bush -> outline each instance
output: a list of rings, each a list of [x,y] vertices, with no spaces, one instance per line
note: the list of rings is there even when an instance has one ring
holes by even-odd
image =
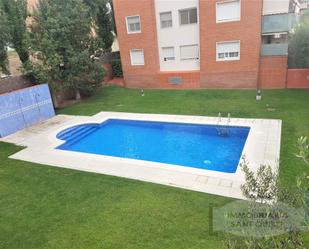
[[[105,71],[100,64],[96,62],[93,62],[88,64],[83,73],[80,74],[79,78],[76,79],[75,86],[80,92],[81,96],[86,97],[87,97],[95,93],[98,88],[102,85],[102,81],[106,73]]]
[[[112,73],[114,77],[123,77],[123,74],[121,60],[119,59],[114,59],[111,64],[112,66]]]
[[[250,169],[248,165],[248,161],[244,158],[240,166],[245,175],[246,182],[241,187],[242,192],[245,197],[252,201],[255,201],[263,203],[268,202],[268,203],[273,201],[276,199],[278,191],[277,183],[278,177],[277,172],[272,170],[271,166],[262,165],[259,167],[256,173]]]

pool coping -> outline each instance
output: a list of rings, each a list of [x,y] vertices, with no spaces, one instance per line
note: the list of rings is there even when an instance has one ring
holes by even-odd
[[[27,147],[9,158],[47,165],[127,178],[172,186],[212,194],[230,197],[240,199],[245,199],[241,193],[240,187],[244,182],[244,175],[239,166],[235,173],[228,173],[160,163],[140,160],[114,157],[76,152],[55,149],[65,142],[55,137],[58,133],[73,126],[90,123],[99,124],[109,119],[121,119],[128,120],[149,121],[214,125],[218,125],[218,117],[171,115],[126,113],[112,112],[101,112],[93,116],[77,116],[59,115],[49,121],[50,122],[57,118],[65,117],[65,121],[60,121],[55,125],[48,125],[48,122],[44,124],[46,128],[42,129],[37,128],[39,131],[34,134],[26,131],[22,131],[1,139],[0,140],[25,146]],[[250,131],[243,152],[252,170],[256,171],[259,165],[269,165],[277,172],[279,165],[282,120],[269,119],[253,119],[231,118],[229,123],[228,118],[222,118],[220,124],[225,125],[244,127],[250,127]],[[35,130],[36,126],[29,128]],[[23,136],[24,140],[20,140]]]

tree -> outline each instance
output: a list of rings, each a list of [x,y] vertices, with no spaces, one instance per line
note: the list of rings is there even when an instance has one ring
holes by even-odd
[[[17,53],[22,63],[28,63],[29,59],[28,33],[26,24],[26,20],[28,16],[27,9],[27,0],[14,0],[16,1],[8,0],[0,0],[0,4],[1,4],[4,11],[6,13],[8,26],[10,37],[10,42],[13,46]]]
[[[8,63],[7,47],[9,42],[9,32],[8,27],[7,18],[5,14],[1,8],[0,9],[0,72],[2,72],[5,74],[9,74]]]
[[[84,3],[90,8],[92,15],[93,22],[96,33],[101,42],[101,46],[104,50],[106,52],[110,52],[114,39],[114,35],[113,33],[115,25],[114,24],[113,11],[112,4],[112,0],[84,0]]]
[[[32,46],[31,48],[34,59],[32,65],[28,68],[40,82],[48,82],[54,92],[62,88],[74,88],[76,91],[76,97],[80,98],[80,90],[82,94],[91,94],[100,85],[104,75],[104,70],[95,60],[96,54],[99,49],[99,42],[91,34],[91,23],[92,21],[88,7],[80,0],[55,0],[51,1],[45,0],[40,0],[37,9],[33,15],[33,22],[31,27],[32,33]]]
[[[106,3],[106,4],[99,5],[98,8],[97,21],[96,21],[98,37],[102,40],[104,50],[110,52],[111,50],[112,45],[114,41],[114,36],[112,32],[113,28],[112,10],[110,5]]]
[[[111,7],[111,11],[112,25],[112,29],[115,35],[117,36],[117,30],[115,21],[115,17],[114,12],[115,14],[114,9],[113,0],[109,0],[109,2]]]
[[[289,67],[292,68],[309,68],[309,10],[302,15],[302,16],[300,20],[300,24],[296,27],[295,31],[292,35],[290,39],[289,50]]]

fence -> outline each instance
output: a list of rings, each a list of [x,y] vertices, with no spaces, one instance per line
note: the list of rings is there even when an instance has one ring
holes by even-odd
[[[55,114],[51,97],[49,89],[47,84],[43,84],[45,85],[40,85],[23,89],[6,94],[0,95],[0,137],[3,137],[23,129],[50,118],[54,116]]]

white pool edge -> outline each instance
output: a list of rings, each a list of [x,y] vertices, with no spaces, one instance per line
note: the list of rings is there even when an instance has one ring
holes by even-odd
[[[95,123],[99,124],[109,119],[118,119],[148,121],[218,125],[218,118],[214,117],[171,115],[101,112],[91,117],[79,116],[60,116],[67,117],[71,117],[65,121],[51,127],[46,124],[44,125],[49,128],[43,129],[35,134],[28,133],[24,131],[15,134],[0,140],[26,146],[27,148],[9,157],[10,158],[47,165],[78,170],[115,176],[161,184],[207,193],[240,199],[244,199],[241,193],[240,187],[244,182],[244,175],[239,166],[235,173],[227,173],[181,166],[131,159],[113,157],[83,153],[55,149],[64,142],[61,140],[57,139],[56,135],[65,129],[76,125],[90,123]],[[258,119],[248,119],[232,118],[229,124],[231,126],[237,126],[250,127],[250,131],[243,152],[248,162],[251,169],[255,170],[262,164],[271,166],[273,170],[278,170],[278,166],[280,153],[281,131],[282,120]],[[226,125],[229,120],[222,118],[221,124]],[[23,143],[19,142],[21,137],[24,137]]]

